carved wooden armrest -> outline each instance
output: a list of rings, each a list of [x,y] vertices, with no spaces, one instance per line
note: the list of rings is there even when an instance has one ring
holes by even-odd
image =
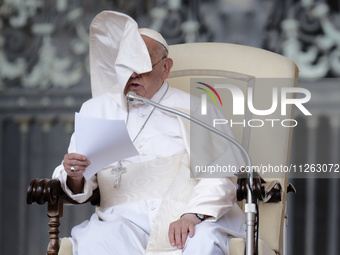
[[[257,173],[255,171],[254,175],[252,189],[253,198],[254,198],[265,203],[274,203],[282,201],[282,197],[284,191],[279,181],[272,181],[268,183]],[[247,200],[248,186],[248,176],[244,169],[242,169],[235,175],[238,177],[237,182],[237,201]],[[286,193],[291,192],[295,193],[295,189],[292,184],[289,184],[286,190]]]
[[[49,235],[49,243],[47,253],[49,255],[57,255],[59,250],[58,237],[60,231],[59,230],[60,223],[59,219],[63,214],[63,203],[67,202],[65,203],[80,204],[67,196],[64,192],[61,187],[60,181],[57,179],[33,179],[29,184],[27,191],[27,204],[37,203],[41,205],[42,204],[47,203],[47,214],[50,219],[48,225],[50,226]],[[94,192],[90,199],[88,199],[85,203],[89,201],[94,205],[98,205],[100,200],[99,192],[97,188]]]

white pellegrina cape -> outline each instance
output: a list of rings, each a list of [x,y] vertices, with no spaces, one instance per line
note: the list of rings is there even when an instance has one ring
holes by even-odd
[[[125,97],[123,93],[125,85],[133,72],[140,73],[148,72],[152,70],[151,62],[148,50],[138,31],[138,27],[136,22],[128,16],[117,12],[109,11],[103,11],[94,18],[90,27],[90,64],[91,84],[92,94],[94,98],[110,90],[119,104],[124,107],[126,104]]]
[[[85,183],[84,193],[75,195],[66,187],[66,175],[61,166],[57,167],[54,173],[54,177],[60,178],[65,192],[71,197],[80,202],[85,201],[92,193],[92,189],[99,185],[101,196],[101,205],[99,209],[103,211],[111,206],[147,199],[150,193],[136,192],[136,187],[123,186],[129,182],[129,173],[149,168],[158,170],[173,168],[174,174],[171,181],[165,185],[167,189],[162,192],[162,201],[155,222],[152,226],[146,252],[147,255],[162,255],[180,254],[183,252],[170,245],[168,238],[168,228],[170,223],[176,220],[185,213],[198,213],[212,216],[208,220],[215,221],[222,217],[230,217],[230,225],[225,227],[230,235],[239,236],[244,235],[244,220],[243,215],[236,203],[236,192],[234,184],[227,178],[191,178],[194,170],[190,166],[190,143],[189,120],[158,111],[156,117],[177,119],[184,146],[182,155],[172,155],[163,159],[159,158],[148,162],[141,162],[127,166],[128,173],[122,177],[119,189],[122,187],[127,193],[132,192],[132,196],[125,196],[119,192],[113,195],[115,191],[110,181],[111,175],[104,169],[89,181]],[[104,11],[95,17],[90,27],[90,60],[92,93],[94,98],[85,103],[82,108],[83,112],[95,117],[114,119],[125,119],[127,113],[126,100],[123,92],[126,83],[133,72],[144,73],[152,70],[150,57],[145,44],[140,35],[136,22],[126,15],[110,11]],[[198,138],[201,143],[200,164],[211,165],[222,158],[231,165],[241,167],[243,162],[240,153],[225,141],[203,129]],[[168,92],[162,100],[162,104],[189,113],[190,109],[190,95],[186,93],[170,87]],[[210,118],[223,118],[222,114],[210,108]],[[76,151],[72,137],[69,152]],[[231,136],[229,128],[223,125],[222,131]],[[156,182],[150,182],[150,185],[160,185]],[[173,167],[168,163],[173,160]],[[156,178],[162,179],[162,174]],[[162,165],[159,168],[156,163]],[[126,202],[124,198],[129,197]],[[166,81],[163,86],[167,86]]]

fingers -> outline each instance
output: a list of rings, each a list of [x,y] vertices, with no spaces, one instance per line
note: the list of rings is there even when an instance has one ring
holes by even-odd
[[[67,153],[64,157],[63,165],[65,170],[70,177],[81,177],[86,168],[87,167],[90,165],[90,161],[84,156],[80,154],[74,153],[69,153],[68,155]]]
[[[89,162],[86,157],[80,154],[74,153],[69,153],[71,154],[66,154],[64,157],[64,165],[66,164],[68,166],[78,166],[87,167],[89,164]]]
[[[174,246],[176,245],[175,240],[175,228],[174,223],[171,223],[169,227],[169,240],[171,245]]]
[[[195,233],[195,226],[197,223],[193,221],[186,218],[182,218],[170,224],[169,229],[169,240],[171,245],[173,246],[177,246],[178,249],[183,249],[187,240],[188,234],[189,231],[189,237],[193,237]]]
[[[187,238],[188,230],[186,227],[182,226],[176,222],[170,224],[169,233],[169,240],[171,245],[173,246],[177,246],[178,249],[183,249]]]
[[[186,241],[187,239],[188,231],[188,227],[182,227],[175,236],[176,236],[176,244],[179,249],[183,249]]]
[[[193,225],[189,225],[189,237],[192,238],[194,236],[195,232],[195,226]]]

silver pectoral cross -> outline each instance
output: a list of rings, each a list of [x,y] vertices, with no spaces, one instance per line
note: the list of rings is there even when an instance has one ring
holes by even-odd
[[[119,161],[116,167],[112,168],[111,170],[111,174],[115,174],[115,177],[114,188],[118,188],[119,186],[120,179],[122,174],[127,172],[127,171],[126,167],[124,167],[121,161]]]

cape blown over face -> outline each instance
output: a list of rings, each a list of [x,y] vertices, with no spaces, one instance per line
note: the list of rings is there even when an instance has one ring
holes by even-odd
[[[168,58],[160,59],[167,55],[169,49],[167,44],[163,37],[157,32],[153,30],[145,28],[139,29],[137,23],[130,17],[122,13],[111,11],[103,11],[94,18],[90,26],[90,67],[92,95],[95,97],[109,91],[120,105],[125,109],[126,101],[125,95],[128,91],[135,90],[139,95],[151,98],[159,88],[167,77],[173,62]],[[160,56],[152,50],[154,44],[161,45],[166,54]],[[153,67],[152,65],[161,59],[161,61]],[[144,74],[140,78],[138,74]]]
[[[138,25],[132,18],[124,14],[112,11],[103,11],[94,18],[90,26],[90,64],[91,82],[92,96],[95,97],[100,95],[109,91],[118,103],[124,108],[126,104],[124,92],[125,86],[133,73],[146,73],[152,71],[152,65],[149,53],[144,41],[138,31]]]
[[[133,73],[127,83],[124,92],[125,94],[130,91],[134,91],[141,96],[151,99],[155,93],[159,90],[162,85],[164,81],[168,76],[169,73],[172,66],[172,60],[167,57],[167,52],[164,47],[157,41],[147,36],[141,35],[147,47],[150,54],[151,62],[153,63],[151,71],[146,73],[139,74]]]

